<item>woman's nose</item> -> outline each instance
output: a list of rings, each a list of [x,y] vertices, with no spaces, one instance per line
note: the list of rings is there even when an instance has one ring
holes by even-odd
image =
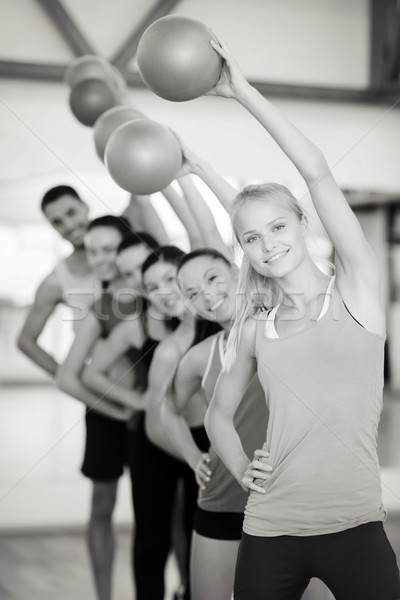
[[[275,248],[276,247],[276,243],[272,236],[267,235],[262,236],[262,248],[264,252],[268,252]]]

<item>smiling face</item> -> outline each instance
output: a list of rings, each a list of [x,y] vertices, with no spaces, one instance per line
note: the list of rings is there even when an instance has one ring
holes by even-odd
[[[116,262],[118,246],[122,240],[122,236],[120,232],[113,227],[109,227],[100,226],[94,228],[87,232],[84,238],[85,247],[88,263],[95,273],[96,277],[104,281],[112,281],[116,276],[118,271]]]
[[[88,207],[84,203],[73,196],[67,194],[60,197],[47,205],[43,211],[49,222],[56,231],[66,240],[72,243],[75,248],[83,248],[84,236],[86,232],[88,224]]]
[[[300,219],[285,202],[271,198],[266,201],[259,199],[251,200],[241,205],[237,210],[234,217],[234,226],[236,234],[245,254],[254,270],[262,276],[275,279],[285,276],[298,266],[308,253],[305,238],[307,228],[305,219]]]
[[[177,281],[177,266],[167,262],[159,261],[150,266],[143,275],[143,285],[147,296],[158,313],[166,317],[182,317],[184,310],[183,298]]]
[[[223,259],[203,255],[194,258],[182,266],[179,272],[179,280],[186,303],[195,314],[205,319],[222,323],[230,321],[234,312],[236,296],[237,274],[236,268],[227,264]]]
[[[151,254],[151,250],[145,245],[140,243],[123,249],[117,256],[117,266],[127,286],[143,294],[143,289],[141,268],[147,257]]]

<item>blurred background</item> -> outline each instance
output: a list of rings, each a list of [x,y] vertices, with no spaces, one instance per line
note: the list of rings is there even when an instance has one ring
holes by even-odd
[[[94,150],[93,130],[76,121],[68,105],[68,88],[62,80],[68,63],[81,54],[100,54],[115,65],[128,83],[127,104],[175,130],[186,143],[238,187],[254,182],[273,180],[284,184],[307,203],[304,184],[296,170],[255,121],[235,102],[207,96],[188,102],[166,102],[144,87],[134,57],[142,33],[155,19],[171,13],[200,19],[228,43],[248,79],[320,147],[377,254],[381,268],[388,322],[385,401],[380,433],[379,452],[383,470],[384,498],[394,524],[400,509],[400,492],[398,428],[400,407],[400,2],[393,0],[171,0],[0,0],[0,331],[0,378],[2,385],[0,400],[0,532],[9,544],[12,534],[82,531],[88,517],[90,484],[80,475],[84,427],[82,404],[57,391],[48,377],[16,349],[16,338],[39,282],[70,249],[46,223],[39,209],[40,197],[50,186],[71,184],[89,204],[92,217],[123,211],[129,195],[114,183]],[[60,307],[44,331],[41,342],[61,360],[73,339],[66,309]],[[187,241],[182,227],[157,193],[150,199],[163,218],[173,240],[186,249]],[[115,520],[122,529],[132,523],[128,481],[122,478]],[[223,212],[213,205],[222,232],[229,238],[229,224]],[[0,585],[0,599],[25,599],[23,592],[12,594]],[[1,547],[1,557],[13,563],[7,543]]]

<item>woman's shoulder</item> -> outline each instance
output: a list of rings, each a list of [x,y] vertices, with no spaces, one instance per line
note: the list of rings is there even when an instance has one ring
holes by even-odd
[[[168,363],[175,363],[180,356],[179,344],[173,332],[164,339],[159,343],[155,351],[155,358],[160,359]]]

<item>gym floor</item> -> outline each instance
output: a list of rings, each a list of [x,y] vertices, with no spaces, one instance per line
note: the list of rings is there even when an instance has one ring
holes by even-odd
[[[88,509],[90,487],[79,472],[83,438],[82,410],[80,405],[58,392],[50,385],[29,387],[18,385],[3,387],[0,398],[0,405],[3,418],[0,422],[0,600],[71,600],[95,600],[89,564],[85,546],[84,525]],[[386,524],[386,531],[400,562],[400,449],[398,441],[398,424],[400,420],[400,395],[386,390],[379,434],[378,452],[382,468],[384,502],[389,514]],[[120,503],[116,516],[116,547],[114,586],[114,597],[120,600],[132,600],[134,596],[130,568],[131,516],[128,484],[119,489]],[[166,600],[171,600],[178,583],[178,577],[174,561],[171,557],[166,572]],[[303,600],[332,600],[332,595],[317,581],[313,580]],[[80,495],[80,505],[74,511],[74,501]]]

